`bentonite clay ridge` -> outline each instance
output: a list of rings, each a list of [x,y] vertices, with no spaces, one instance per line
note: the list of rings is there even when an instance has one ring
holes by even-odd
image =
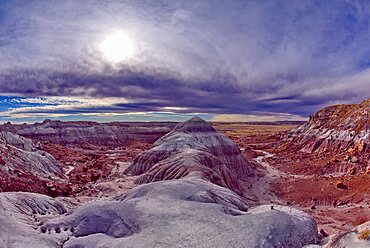
[[[251,164],[242,156],[238,147],[227,137],[219,133],[207,122],[197,117],[195,117],[185,122],[178,124],[172,131],[155,142],[153,147],[136,158],[132,164],[125,172],[132,175],[141,175],[137,182],[144,183],[165,180],[177,179],[185,177],[193,177],[202,178],[219,185],[229,188],[241,195],[242,187],[240,184],[240,179],[245,179],[253,175],[253,169]]]
[[[262,244],[268,247],[301,247],[305,245],[314,243],[318,240],[315,221],[304,213],[289,207],[275,206],[274,210],[267,206],[263,206],[247,211],[248,206],[241,200],[239,196],[229,190],[205,181],[196,179],[182,179],[151,183],[136,187],[127,194],[111,199],[94,201],[75,208],[71,211],[61,202],[42,195],[26,193],[0,193],[0,220],[2,224],[0,231],[0,245],[13,248],[50,247],[131,247],[144,248],[156,245],[163,248],[178,247],[258,247]]]
[[[61,166],[59,162],[55,160],[55,158],[46,152],[41,150],[30,140],[19,136],[13,133],[1,131],[0,134],[0,160],[1,170],[10,173],[17,171],[38,175],[40,177],[44,177],[53,176],[62,177],[63,174]]]

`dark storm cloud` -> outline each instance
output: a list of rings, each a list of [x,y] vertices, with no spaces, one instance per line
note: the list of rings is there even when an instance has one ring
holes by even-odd
[[[102,97],[119,97],[123,96],[128,99],[137,103],[119,104],[112,106],[112,110],[117,109],[140,109],[145,111],[154,110],[158,110],[163,107],[169,106],[174,107],[185,107],[197,109],[206,109],[213,112],[213,109],[224,109],[229,112],[250,108],[248,106],[239,104],[243,97],[243,88],[231,77],[218,77],[210,81],[196,81],[183,78],[178,73],[162,72],[155,72],[151,70],[143,72],[127,70],[123,70],[110,75],[94,74],[81,75],[76,73],[71,74],[67,73],[61,73],[49,75],[45,72],[40,71],[11,73],[8,75],[0,77],[4,91],[13,94],[17,93],[27,96],[41,95],[46,96],[79,96],[83,95],[97,98]],[[235,104],[235,100],[239,100],[239,103]]]
[[[264,111],[296,114],[306,116],[324,105],[340,102],[357,102],[370,96],[370,46],[370,31],[369,27],[370,5],[365,1],[212,1],[145,1],[100,1],[96,0],[76,1],[0,1],[0,94],[35,96],[88,96],[96,98],[111,97],[123,97],[131,102],[101,107],[69,110],[75,112],[99,112],[160,111],[167,107],[187,108],[172,111],[177,112],[204,112],[218,114],[250,114]],[[127,31],[133,38],[139,50],[133,58],[117,66],[110,66],[97,48],[100,42],[109,34],[120,29]],[[68,110],[52,110],[47,111],[68,113]]]
[[[289,113],[301,115],[312,111],[315,107],[327,99],[316,95],[309,97],[296,93],[292,96],[258,99],[261,94],[275,94],[277,88],[273,85],[264,87],[250,87],[239,82],[231,75],[220,75],[208,80],[198,80],[194,78],[183,78],[180,74],[167,71],[156,71],[152,70],[142,71],[123,70],[118,72],[114,72],[108,75],[97,74],[60,73],[50,74],[40,70],[30,72],[13,72],[0,78],[2,89],[11,94],[20,94],[26,96],[85,96],[97,98],[112,97],[125,97],[130,103],[115,104],[98,108],[91,108],[70,110],[44,110],[52,113],[85,113],[89,112],[98,113],[106,112],[155,111],[160,111],[167,106],[185,108],[187,110],[174,110],[179,113],[188,112],[226,113],[231,114],[252,113],[260,111],[285,112],[289,108]],[[38,109],[38,113],[45,111]],[[35,113],[37,111],[29,110]]]

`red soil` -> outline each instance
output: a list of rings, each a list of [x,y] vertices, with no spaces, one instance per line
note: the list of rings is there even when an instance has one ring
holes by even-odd
[[[256,130],[257,126],[243,125],[233,130],[230,126],[227,130],[221,130],[241,147],[267,151],[274,154],[274,156],[266,160],[274,167],[285,173],[299,176],[301,177],[286,177],[276,178],[270,188],[273,193],[278,196],[283,203],[295,206],[312,215],[317,221],[320,228],[324,228],[327,233],[332,234],[340,230],[349,230],[355,226],[370,220],[370,175],[366,168],[367,164],[362,161],[355,163],[348,162],[345,158],[349,151],[338,153],[338,151],[332,150],[325,153],[304,153],[296,150],[294,145],[282,142],[287,131],[276,132],[270,131],[262,126],[260,130]],[[242,152],[249,160],[261,155],[260,151],[246,151]],[[344,184],[348,189],[342,189],[337,187],[338,182]],[[245,130],[253,131],[259,135],[251,135]]]
[[[99,180],[106,180],[111,174],[113,169],[117,166],[116,162],[129,162],[140,153],[148,149],[152,145],[147,143],[138,141],[132,141],[125,147],[121,147],[115,148],[111,147],[104,148],[87,144],[79,146],[66,146],[58,144],[54,144],[47,142],[43,144],[43,149],[52,155],[66,166],[73,166],[73,168],[68,175],[68,181],[72,186],[71,195],[96,195],[98,192],[87,186]]]

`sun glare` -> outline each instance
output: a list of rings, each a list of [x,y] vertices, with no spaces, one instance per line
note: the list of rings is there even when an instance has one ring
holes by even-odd
[[[130,38],[128,34],[122,31],[117,31],[117,32],[110,35],[100,44],[100,49],[104,55],[107,60],[112,63],[118,63],[131,58],[134,54],[135,50],[133,42]]]

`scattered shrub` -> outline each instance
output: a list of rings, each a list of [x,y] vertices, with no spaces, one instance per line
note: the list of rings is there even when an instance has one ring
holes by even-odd
[[[367,240],[370,238],[370,229],[366,229],[362,231],[361,231],[358,236],[358,239]]]

